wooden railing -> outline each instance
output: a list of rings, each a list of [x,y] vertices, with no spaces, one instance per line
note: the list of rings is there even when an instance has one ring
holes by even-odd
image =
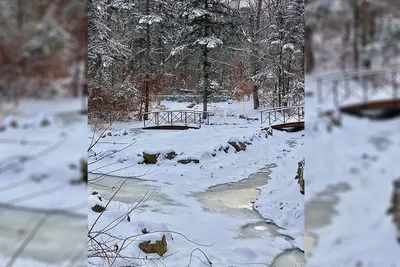
[[[144,128],[149,127],[172,126],[180,126],[201,128],[201,124],[209,124],[209,115],[207,111],[207,118],[204,120],[202,116],[204,112],[200,111],[184,110],[169,110],[167,111],[155,111],[142,113],[141,115],[144,124]]]
[[[345,100],[352,99],[360,103],[367,103],[373,101],[378,94],[388,100],[392,99],[395,100],[400,98],[399,85],[400,77],[398,69],[392,68],[384,68],[380,69],[366,70],[327,73],[316,78],[317,86],[317,98],[319,105],[329,100],[334,102],[335,107],[339,107]]]
[[[292,107],[280,107],[269,109],[262,110],[260,111],[261,119],[261,123],[266,123],[266,121],[269,125],[286,124],[284,123],[295,122],[299,122],[304,121],[304,106],[296,106]]]

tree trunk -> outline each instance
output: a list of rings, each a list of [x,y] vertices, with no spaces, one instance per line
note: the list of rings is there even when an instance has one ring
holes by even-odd
[[[312,35],[313,33],[311,27],[307,26],[305,28],[305,71],[306,73],[310,73],[312,72],[314,68],[315,62],[312,45]]]
[[[253,76],[257,75],[259,71],[260,67],[259,66],[259,56],[257,44],[257,36],[258,32],[260,29],[261,20],[262,0],[258,0],[257,5],[257,11],[255,21],[255,26],[253,30],[252,38],[252,42],[253,50],[252,48],[253,60],[253,73],[252,71]],[[253,92],[252,90],[253,98],[253,107],[254,109],[258,109],[260,105],[259,96],[259,89],[257,85],[253,83]]]
[[[203,68],[203,112],[202,117],[203,119],[207,119],[207,106],[208,102],[209,86],[209,63],[208,61],[209,53],[207,45],[203,45],[202,53],[203,59],[203,64],[202,62]],[[203,37],[207,38],[209,34],[208,23],[207,25],[206,18],[205,17],[204,24],[204,35]],[[204,6],[205,10],[208,10],[208,0],[204,0]]]
[[[209,91],[208,93],[209,85],[209,81],[208,56],[208,50],[207,46],[203,46],[203,113],[202,118],[205,119],[207,118],[207,111],[208,97]]]
[[[353,18],[353,58],[354,68],[358,70],[359,62],[359,57],[360,55],[358,43],[360,38],[359,36],[360,22],[360,12],[358,2],[358,0],[352,0]]]
[[[71,90],[73,97],[79,97],[79,93],[80,77],[80,66],[79,64],[75,64],[74,72],[72,81],[71,86]]]
[[[144,112],[149,112],[150,98],[150,54],[151,50],[150,37],[150,25],[148,22],[146,25],[146,54],[145,65],[147,66],[145,72],[146,70],[145,81],[145,86],[144,91],[145,89],[144,96],[145,94],[144,105]],[[146,0],[146,15],[150,15],[150,0]],[[146,120],[148,119],[148,115],[146,114],[145,113],[144,118]]]
[[[23,0],[17,0],[17,21],[18,29],[21,30],[22,30],[23,24],[23,11],[24,9],[23,4]]]

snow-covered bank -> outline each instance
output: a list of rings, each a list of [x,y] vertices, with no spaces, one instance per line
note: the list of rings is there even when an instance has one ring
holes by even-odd
[[[329,126],[329,118],[319,118],[317,112],[318,105],[316,99],[316,85],[307,78],[306,90],[314,93],[306,99],[306,144],[305,157],[308,163],[305,172],[307,193],[306,194],[306,203],[313,203],[307,213],[306,230],[317,236],[318,241],[314,247],[305,248],[312,253],[307,262],[307,266],[313,267],[326,266],[399,266],[400,247],[396,241],[396,230],[391,217],[386,214],[390,201],[393,180],[400,176],[397,156],[400,145],[400,118],[383,121],[374,121],[364,118],[357,118],[342,114],[340,126]],[[328,186],[335,186],[340,184],[345,185],[347,189],[335,194],[338,200],[333,201],[333,210],[329,213],[330,220],[322,222],[320,213],[316,214],[321,209],[332,209],[328,204],[324,207],[323,198],[329,199],[333,197],[320,192],[327,190]],[[315,205],[315,199],[320,199],[321,206]]]

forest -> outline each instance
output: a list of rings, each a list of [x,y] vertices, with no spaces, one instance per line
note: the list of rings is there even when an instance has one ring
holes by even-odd
[[[87,7],[85,1],[75,0],[29,0],[18,0],[12,1],[0,0],[0,97],[6,97],[16,103],[20,98],[47,98],[56,96],[75,97],[80,96],[85,91],[86,83],[87,37]]]
[[[310,73],[316,69],[330,71],[339,69],[344,70],[356,70],[376,68],[400,64],[400,2],[396,0],[382,0],[378,1],[370,0],[306,0],[306,10],[305,15],[306,19],[305,32],[306,51],[305,52],[305,69],[306,73]]]
[[[96,117],[106,120],[117,120],[126,119],[126,114],[139,114],[151,110],[152,105],[158,102],[167,95],[191,95],[194,102],[203,104],[203,111],[207,111],[207,104],[217,98],[240,100],[252,96],[254,109],[268,107],[302,105],[304,90],[304,0],[237,0],[233,1],[205,0],[176,1],[168,0],[147,0],[131,1],[109,0],[88,0],[88,60],[89,120]]]

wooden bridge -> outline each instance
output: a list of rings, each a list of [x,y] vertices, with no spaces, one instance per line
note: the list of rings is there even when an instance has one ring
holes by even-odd
[[[292,107],[280,107],[262,110],[260,111],[261,119],[261,124],[267,123],[271,128],[279,130],[292,131],[298,131],[304,129],[304,106],[294,106]]]
[[[141,115],[143,122],[143,129],[160,129],[175,130],[194,129],[200,129],[202,124],[209,124],[209,118],[208,113],[206,120],[202,119],[202,116],[204,112],[200,111],[186,110],[167,110],[165,111],[155,111],[142,113]]]
[[[329,102],[333,104],[333,108],[337,109],[347,113],[362,116],[367,116],[373,118],[380,118],[400,115],[400,99],[399,84],[400,78],[399,71],[400,67],[394,68],[388,68],[329,73],[316,77],[317,87],[317,100],[320,105]]]

